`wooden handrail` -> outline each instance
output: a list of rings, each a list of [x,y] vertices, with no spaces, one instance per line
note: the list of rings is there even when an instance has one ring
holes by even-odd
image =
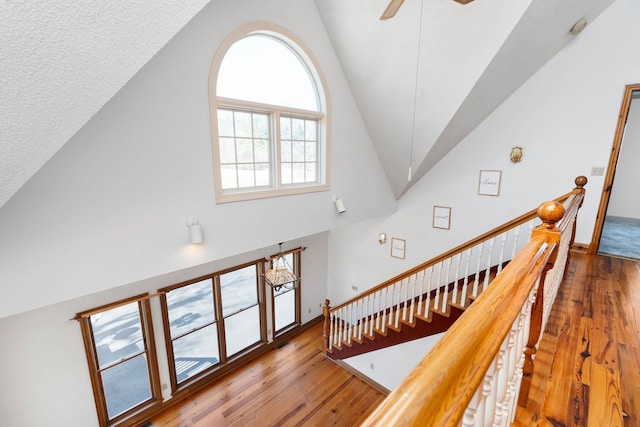
[[[564,197],[565,207],[556,202],[545,202],[536,211],[544,223],[533,231],[531,239],[476,300],[449,329],[436,345],[419,364],[367,419],[362,426],[456,426],[460,424],[483,381],[486,387],[488,370],[497,363],[499,353],[504,350],[505,340],[521,315],[531,316],[531,302],[544,281],[544,276],[558,256],[558,250],[567,243],[561,244],[561,239],[566,231],[573,233],[575,229],[575,219],[584,198],[584,186],[586,178],[580,177],[575,180],[578,187]],[[482,425],[482,420],[470,421],[470,425]],[[532,325],[533,329],[541,325]]]
[[[392,284],[407,278],[418,272],[454,256],[455,255],[469,249],[482,242],[488,240],[505,232],[505,231],[523,224],[535,218],[537,213],[537,208],[529,211],[462,244],[457,246],[410,269],[381,283],[358,295],[338,305],[330,308],[334,310],[347,306]],[[586,183],[586,177],[577,177],[575,181],[577,187],[573,190],[555,199],[556,202],[562,203],[581,191],[584,192],[583,188]]]
[[[523,303],[538,279],[539,273],[557,245],[547,243],[544,238],[538,237],[531,240],[520,253],[503,271],[488,290],[481,294],[419,364],[368,418],[361,426],[454,426],[458,425],[475,391],[481,383],[488,368],[491,364]]]

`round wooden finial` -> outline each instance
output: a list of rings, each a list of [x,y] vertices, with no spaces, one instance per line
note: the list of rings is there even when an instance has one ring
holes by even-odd
[[[581,189],[587,184],[588,180],[586,176],[578,176],[577,178],[576,176],[575,183],[577,188]]]
[[[558,221],[564,216],[565,210],[562,204],[558,202],[554,201],[549,201],[541,204],[537,211],[538,216],[543,222],[547,228],[553,228]]]

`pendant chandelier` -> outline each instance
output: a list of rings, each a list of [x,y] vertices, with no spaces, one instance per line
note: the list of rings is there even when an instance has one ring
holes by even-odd
[[[280,291],[283,287],[286,289],[292,289],[296,287],[299,279],[296,277],[291,266],[287,261],[282,251],[282,243],[279,243],[279,253],[272,261],[272,266],[264,275],[266,283],[273,288],[276,292]]]

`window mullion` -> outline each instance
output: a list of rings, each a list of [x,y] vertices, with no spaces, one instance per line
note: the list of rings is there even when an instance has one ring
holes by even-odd
[[[274,133],[273,137],[274,155],[273,167],[274,171],[274,189],[280,189],[282,185],[282,178],[281,174],[282,170],[281,165],[281,160],[280,119],[281,114],[280,109],[276,108],[273,113],[274,119]]]

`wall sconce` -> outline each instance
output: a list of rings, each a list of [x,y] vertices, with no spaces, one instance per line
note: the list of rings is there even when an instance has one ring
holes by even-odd
[[[582,17],[572,26],[570,30],[570,34],[575,36],[582,32],[584,30],[588,23],[585,17]]]
[[[511,149],[510,158],[510,159],[512,163],[517,163],[521,161],[523,155],[523,151],[522,147],[516,146],[515,146]]]
[[[346,212],[346,209],[343,201],[339,197],[334,195],[332,199],[335,205],[336,209],[339,214]]]
[[[202,243],[203,240],[202,229],[199,222],[199,218],[195,216],[189,216],[186,220],[186,224],[189,229],[189,235],[191,244],[197,244]]]
[[[378,238],[378,242],[381,244],[385,244],[387,239],[386,233],[380,233]]]

